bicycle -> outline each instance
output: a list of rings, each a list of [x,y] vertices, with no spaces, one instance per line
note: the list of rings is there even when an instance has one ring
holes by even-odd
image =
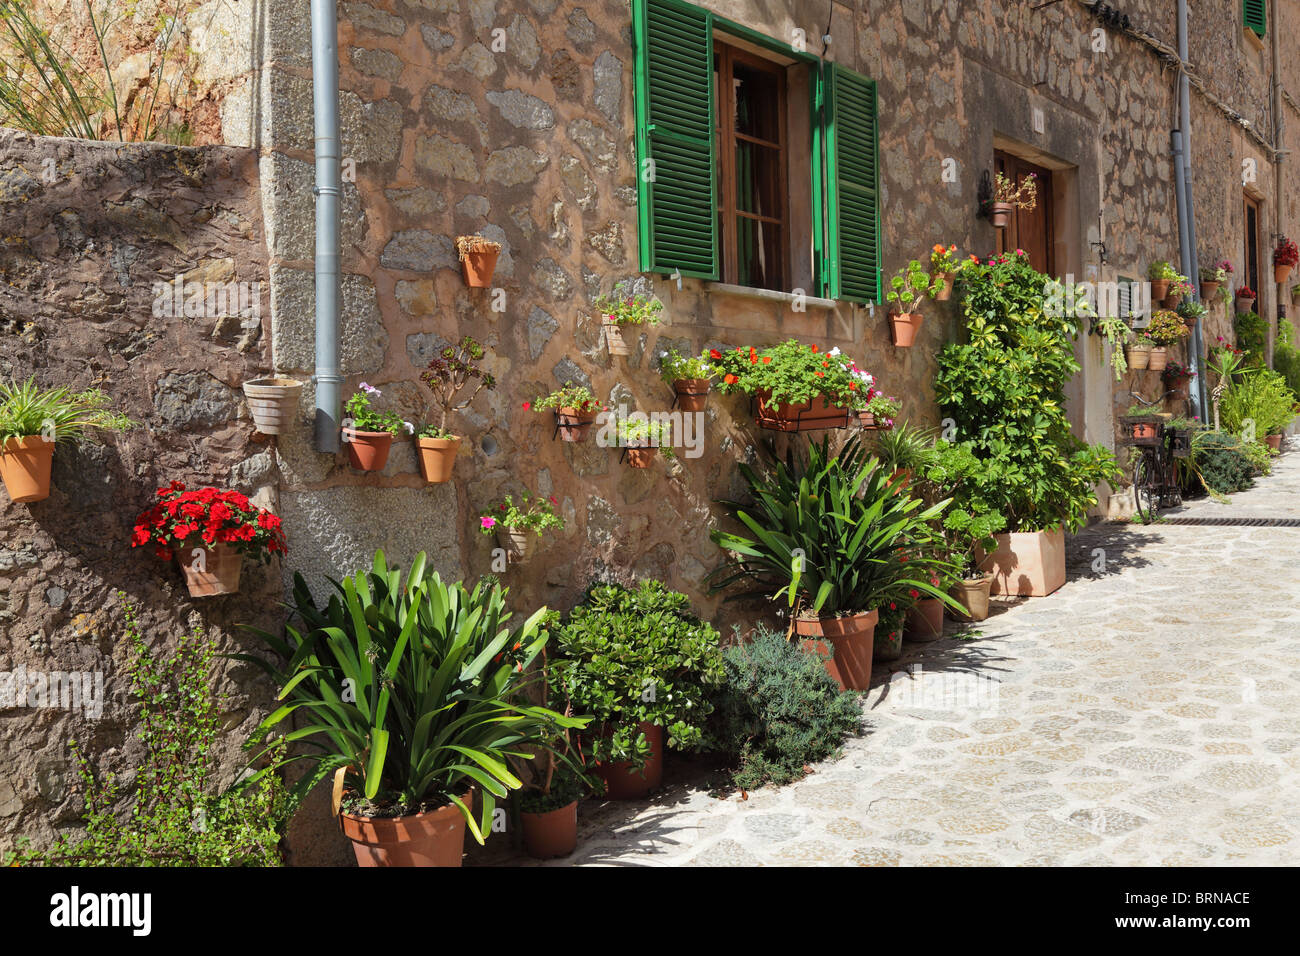
[[[1153,413],[1149,415],[1121,417],[1121,425],[1124,431],[1120,444],[1139,449],[1140,455],[1134,463],[1133,480],[1135,508],[1144,525],[1151,523],[1157,511],[1163,507],[1173,507],[1182,504],[1180,485],[1178,481],[1176,459],[1187,457],[1190,453],[1190,433],[1184,430],[1167,428],[1165,419]],[[1157,407],[1167,395],[1173,394],[1177,390],[1171,390],[1150,402],[1137,393],[1129,392],[1137,402],[1149,408]]]

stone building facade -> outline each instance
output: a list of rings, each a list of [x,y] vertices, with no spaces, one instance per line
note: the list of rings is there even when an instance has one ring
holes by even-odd
[[[476,516],[504,494],[525,488],[557,497],[568,526],[504,575],[520,606],[571,606],[594,575],[654,576],[689,594],[701,615],[734,619],[704,581],[720,556],[709,540],[716,499],[737,492],[736,461],[756,459],[764,439],[743,399],[710,397],[703,455],[631,470],[612,449],[553,441],[551,424],[522,405],[568,380],[586,383],[612,406],[665,410],[673,397],[655,372],[658,352],[799,338],[849,352],[903,403],[910,421],[936,423],[932,388],[937,352],[961,330],[957,304],[933,304],[914,348],[893,349],[883,308],[814,296],[796,303],[794,288],[756,292],[722,282],[639,273],[634,42],[631,6],[622,0],[346,0],[338,4],[344,165],[341,353],[346,396],[362,379],[380,388],[407,420],[422,419],[426,399],[417,376],[440,345],[469,333],[489,347],[498,384],[456,423],[467,437],[450,484],[425,485],[408,442],[397,442],[383,474],[362,474],[312,447],[310,382],[297,428],[266,445],[253,445],[248,421],[226,438],[179,444],[157,395],[172,370],[135,351],[104,387],[131,395],[152,433],[183,457],[156,459],[154,473],[255,477],[284,518],[292,549],[281,573],[302,570],[314,581],[358,567],[377,546],[402,561],[425,549],[443,574],[465,578],[489,571],[492,541],[478,533]],[[718,17],[874,80],[878,97],[880,262],[886,278],[939,241],[979,255],[997,250],[998,234],[978,213],[982,185],[998,158],[1050,172],[1042,241],[1055,274],[1098,281],[1142,277],[1151,259],[1179,260],[1170,130],[1177,122],[1174,0],[1130,0],[1127,27],[1104,21],[1091,3],[1066,0],[1047,6],[1010,0],[699,0]],[[233,259],[236,277],[266,279],[265,321],[228,342],[194,328],[182,354],[197,360],[218,341],[219,397],[205,383],[177,382],[186,417],[210,400],[213,430],[241,414],[235,389],[241,375],[268,368],[308,380],[314,368],[313,149],[309,2],[209,0],[188,13],[195,141],[238,150],[251,246],[203,252],[203,259]],[[1263,41],[1245,27],[1238,0],[1190,3],[1191,141],[1199,259],[1244,261],[1249,198],[1266,275],[1274,234],[1300,232],[1295,160],[1281,154],[1300,143],[1300,67],[1294,54],[1300,1],[1273,0]],[[1069,411],[1082,438],[1109,445],[1130,391],[1156,395],[1159,376],[1131,373],[1116,384],[1099,337],[1081,335]],[[635,334],[631,357],[609,356],[591,300],[621,280],[637,280],[665,303],[661,324]],[[455,236],[477,232],[503,244],[492,291],[465,288],[453,248]],[[5,835],[53,810],[25,778],[0,812]],[[8,629],[25,642],[43,599],[25,579],[0,566],[0,578],[25,595]],[[55,542],[35,559],[49,578],[90,574],[76,559],[79,542]],[[0,516],[10,551],[31,528],[26,512],[10,504]],[[788,58],[741,36],[734,45],[789,70]],[[38,626],[77,647],[72,614]],[[1206,319],[1206,339],[1233,333],[1221,306]],[[1279,289],[1261,282],[1260,313],[1279,315]],[[133,259],[133,282],[177,266]],[[202,607],[204,619],[220,629],[245,616]],[[792,122],[790,184],[802,176]],[[117,318],[147,336],[153,326],[139,314]],[[788,100],[792,117],[806,100],[794,79]],[[1284,43],[1274,96],[1273,34]],[[49,334],[85,344],[76,325]],[[75,245],[59,245],[51,254],[75,261]],[[102,311],[125,310],[128,300],[110,297]]]

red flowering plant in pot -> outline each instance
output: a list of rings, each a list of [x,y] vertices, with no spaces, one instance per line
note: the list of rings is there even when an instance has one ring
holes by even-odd
[[[1280,236],[1273,255],[1275,282],[1280,283],[1285,283],[1293,269],[1300,260],[1300,249],[1296,242],[1285,236]]]
[[[279,517],[264,509],[253,505],[246,496],[236,491],[207,487],[188,491],[182,482],[172,481],[168,487],[157,489],[158,502],[138,517],[132,533],[132,547],[154,546],[155,555],[165,560],[176,559],[180,562],[191,597],[205,597],[237,592],[243,555],[251,555],[266,563],[272,555],[288,552]]]
[[[865,407],[869,387],[838,348],[823,352],[816,344],[806,345],[791,339],[778,345],[761,349],[742,346],[718,353],[714,360],[723,375],[717,389],[724,394],[740,391],[753,396],[757,404],[756,416],[760,427],[781,431],[806,431],[847,426],[850,416]]]

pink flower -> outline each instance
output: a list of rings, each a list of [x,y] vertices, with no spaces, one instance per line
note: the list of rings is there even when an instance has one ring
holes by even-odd
[[[497,522],[495,518],[488,516],[481,516],[480,521],[481,529],[488,530],[494,528]]]

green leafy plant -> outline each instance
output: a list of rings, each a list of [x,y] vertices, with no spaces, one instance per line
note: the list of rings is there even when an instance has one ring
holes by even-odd
[[[1004,530],[1007,519],[997,510],[997,495],[993,491],[1002,479],[1001,468],[997,461],[982,461],[974,452],[971,443],[952,443],[941,440],[935,444],[930,464],[924,474],[927,501],[946,499],[950,502],[939,527],[943,539],[942,552],[953,565],[958,576],[972,579],[979,573],[977,555],[979,548],[989,554],[998,547],[994,535]]]
[[[944,284],[942,279],[937,273],[932,279],[918,260],[912,260],[890,280],[890,290],[886,295],[886,299],[895,305],[899,313],[909,313],[919,308],[924,299],[938,294]]]
[[[1293,344],[1293,327],[1289,319],[1284,318],[1278,321],[1278,333],[1274,349],[1274,369],[1283,376],[1296,401],[1300,403],[1300,351]]]
[[[516,766],[524,783],[519,794],[519,810],[529,813],[546,813],[566,806],[600,786],[590,770],[595,763],[589,747],[584,749],[582,735],[564,728],[546,749],[541,750],[529,769],[533,771],[525,776],[524,766]],[[568,717],[574,715],[574,705],[563,687],[558,669],[549,666],[543,654],[542,667],[547,687],[547,707]],[[548,626],[559,618],[557,611],[548,616]]]
[[[420,437],[443,439],[452,439],[458,437],[446,427],[450,413],[468,407],[480,391],[496,389],[495,377],[484,370],[481,363],[487,353],[482,345],[470,336],[464,336],[458,345],[445,346],[420,375],[421,381],[431,390],[439,415],[438,421],[425,426],[420,432]],[[458,401],[457,396],[471,385],[475,383],[473,390]]]
[[[659,314],[663,308],[663,303],[653,296],[640,294],[630,296],[615,294],[598,296],[593,301],[593,306],[608,320],[618,325],[639,324],[659,324]]]
[[[770,400],[775,403],[804,404],[821,395],[837,405],[857,410],[864,407],[868,397],[870,375],[861,370],[836,347],[825,353],[815,344],[805,345],[791,338],[778,345],[761,349],[741,346],[719,353],[716,361],[722,373],[722,380],[717,387],[724,394],[739,391],[749,394],[770,393]]]
[[[1272,369],[1251,367],[1243,369],[1220,399],[1221,424],[1225,430],[1240,434],[1247,430],[1247,423],[1253,423],[1254,433],[1261,438],[1265,435],[1282,433],[1295,416],[1295,399],[1284,378]]]
[[[766,476],[743,463],[739,466],[754,502],[720,501],[727,513],[742,525],[752,537],[716,529],[711,536],[732,557],[710,575],[713,594],[741,581],[753,582],[754,588],[733,598],[759,594],[822,618],[868,612],[889,601],[925,595],[946,599],[930,580],[932,572],[952,570],[936,553],[938,538],[933,528],[948,502],[925,507],[920,500],[896,493],[888,483],[889,475],[853,437],[833,456],[827,439],[810,445],[803,461],[791,453]]]
[[[931,273],[940,278],[940,287],[942,287],[942,277],[946,275],[955,275],[959,268],[959,263],[956,257],[957,246],[952,244],[945,248],[942,244],[935,244],[932,248],[930,259]]]
[[[732,782],[742,789],[755,789],[767,783],[782,785],[803,777],[809,764],[838,756],[843,740],[861,730],[862,713],[858,694],[841,690],[818,657],[804,651],[780,633],[760,624],[747,642],[737,638],[722,656],[726,679],[718,695],[716,706],[719,748],[736,762]]]
[[[1199,279],[1204,282],[1215,282],[1222,285],[1227,282],[1232,271],[1231,263],[1226,260],[1219,260],[1212,266],[1204,266],[1199,268]]]
[[[866,403],[864,410],[872,415],[876,422],[888,429],[893,428],[897,416],[901,411],[902,405],[898,399],[873,390],[871,396]]]
[[[1233,326],[1239,348],[1246,353],[1245,361],[1250,364],[1262,364],[1265,354],[1268,331],[1268,322],[1254,311],[1237,313],[1234,319]]]
[[[671,444],[671,422],[638,417],[634,418],[619,418],[614,426],[619,447],[657,447],[669,458],[675,457]]]
[[[250,777],[249,783],[284,765],[305,759],[311,765],[292,792],[296,804],[322,778],[344,768],[345,808],[361,816],[396,817],[453,804],[460,809],[474,838],[482,844],[498,799],[522,785],[508,768],[507,758],[529,760],[565,729],[585,727],[586,721],[522,702],[531,678],[528,670],[546,646],[550,635],[540,626],[548,612],[544,606],[514,628],[505,601],[508,592],[487,578],[471,591],[428,570],[424,552],[417,554],[405,578],[377,550],[371,569],[332,583],[336,592],[322,605],[315,600],[301,574],[296,574],[284,637],[251,628],[284,663],[275,665],[253,655],[236,655],[259,666],[278,683],[284,704],[261,723],[249,746],[263,746],[271,732],[297,714],[301,723],[283,739],[309,746],[307,752],[282,758]],[[476,785],[482,800],[481,825],[463,798]]]
[[[599,761],[627,762],[643,767],[651,745],[637,725],[643,722],[665,728],[667,747],[680,750],[693,750],[705,744],[706,720],[713,709],[712,696],[724,678],[718,631],[692,615],[688,598],[653,580],[641,580],[634,589],[617,584],[593,584],[556,633],[557,646],[548,663],[554,685],[578,712],[594,715],[593,734],[584,735],[583,749]]]
[[[1123,319],[1116,317],[1107,317],[1095,320],[1095,327],[1110,347],[1110,362],[1116,381],[1120,381],[1128,369],[1128,365],[1124,347],[1132,335],[1131,329]]]
[[[1176,345],[1191,333],[1177,313],[1170,310],[1157,310],[1152,313],[1148,326],[1144,330],[1147,337],[1158,347],[1165,347]]]
[[[404,431],[409,435],[415,432],[414,426],[408,422],[404,422],[394,411],[380,411],[372,406],[371,399],[381,397],[383,391],[364,382],[360,382],[358,391],[345,403],[348,427],[364,432],[389,432],[395,436]]]
[[[70,743],[84,791],[83,836],[60,835],[48,850],[19,849],[5,865],[34,866],[281,866],[278,844],[288,817],[288,806],[279,776],[263,774],[255,784],[222,793],[216,785],[220,769],[217,758],[225,720],[224,699],[210,683],[215,643],[200,624],[178,639],[170,656],[155,654],[142,635],[132,606],[124,603],[125,633],[132,654],[126,672],[140,708],[135,717],[143,750],[129,782],[96,770],[89,755],[74,741]]]
[[[1202,303],[1190,298],[1185,298],[1178,306],[1175,311],[1184,322],[1193,324],[1198,320],[1204,317],[1208,312],[1208,308]]]
[[[1156,281],[1162,281],[1166,280],[1172,282],[1183,278],[1171,264],[1165,260],[1156,260],[1151,263],[1148,270],[1148,279]]]
[[[1063,294],[1058,282],[1033,270],[1026,254],[1002,254],[983,264],[971,262],[963,268],[963,302],[968,342],[950,344],[941,352],[934,390],[942,415],[953,418],[955,430],[981,460],[998,463],[1002,474],[997,485],[987,489],[990,506],[1007,518],[1007,531],[1043,531],[1062,525],[1072,530],[1084,524],[1089,507],[1096,503],[1096,484],[1120,475],[1112,453],[1100,446],[1086,446],[1072,434],[1065,408],[1065,385],[1080,369],[1073,356],[1078,319],[1068,310],[1045,311],[1044,303]]]
[[[479,517],[479,528],[482,534],[493,534],[499,529],[521,532],[532,531],[540,537],[549,529],[564,527],[565,522],[557,512],[558,501],[554,496],[544,497],[524,490],[520,496],[520,500],[517,504],[512,495],[508,495],[493,508],[481,513]]]
[[[582,385],[576,385],[566,381],[563,387],[523,405],[525,411],[531,408],[540,411],[551,409],[558,410],[568,408],[576,409],[580,412],[593,412],[600,409],[601,405],[589,388]]]
[[[1197,477],[1207,491],[1213,495],[1220,496],[1247,489],[1253,484],[1252,476],[1256,471],[1246,450],[1247,445],[1261,447],[1254,443],[1248,443],[1234,435],[1219,431],[1203,431],[1194,434],[1191,443],[1190,462]]]
[[[925,427],[914,427],[902,422],[895,427],[877,432],[874,439],[874,450],[882,468],[889,474],[901,469],[922,474],[934,460],[935,429]]]
[[[660,374],[663,381],[670,385],[679,380],[709,380],[717,374],[717,370],[710,360],[710,353],[706,351],[699,356],[682,357],[674,348],[660,354]]]
[[[54,443],[83,438],[90,429],[125,430],[137,424],[124,415],[109,409],[111,399],[99,390],[74,392],[67,388],[39,389],[33,377],[23,382],[0,382],[0,446],[10,439],[43,436]]]

